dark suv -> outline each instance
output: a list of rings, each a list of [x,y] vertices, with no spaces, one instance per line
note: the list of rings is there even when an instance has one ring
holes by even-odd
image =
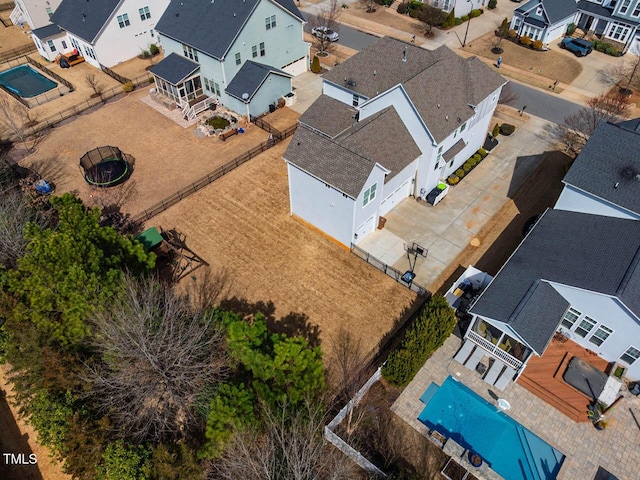
[[[559,46],[572,52],[579,57],[588,55],[592,51],[593,47],[592,43],[586,40],[580,39],[568,38],[564,38]]]

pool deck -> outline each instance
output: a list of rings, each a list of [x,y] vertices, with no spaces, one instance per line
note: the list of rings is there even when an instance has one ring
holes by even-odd
[[[497,397],[506,399],[512,405],[507,414],[567,456],[557,478],[561,480],[594,480],[599,465],[621,479],[638,478],[638,467],[640,460],[640,397],[635,397],[624,391],[625,398],[607,414],[608,428],[598,432],[590,423],[577,423],[516,383],[511,383],[502,393],[483,381],[478,373],[468,370],[452,359],[461,345],[461,340],[452,335],[445,343],[426,363],[392,406],[394,412],[423,435],[428,436],[428,429],[417,418],[424,407],[420,397],[432,381],[440,385],[449,375],[458,379],[486,400],[495,403]],[[477,472],[473,473],[480,478],[500,478]]]

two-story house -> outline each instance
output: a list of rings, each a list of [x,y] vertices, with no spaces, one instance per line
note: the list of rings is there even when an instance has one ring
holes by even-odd
[[[155,25],[169,3],[169,0],[159,0],[152,2],[148,0],[63,0],[51,17],[51,24],[32,31],[32,37],[41,55],[52,61],[59,55],[75,50],[84,57],[87,62],[98,68],[102,66],[110,67],[134,57],[149,49],[150,45],[158,43],[158,37],[155,31]]]
[[[515,9],[514,14],[511,21],[510,28],[516,31],[519,36],[527,36],[534,40],[540,40],[546,44],[562,37],[566,33],[568,25],[574,22],[577,12],[577,8],[575,0],[530,0]]]
[[[292,91],[291,77],[308,70],[310,44],[303,41],[304,18],[292,0],[173,0],[157,25],[166,58],[149,71],[155,76],[157,90],[181,106],[197,103],[203,105],[213,100],[238,113],[257,116],[269,110],[269,106]]]
[[[346,247],[358,243],[378,226],[379,218],[410,195],[424,197],[482,146],[505,79],[477,58],[461,58],[445,46],[431,51],[386,36],[326,73],[323,78],[323,95],[299,118],[299,126],[284,156],[288,166],[291,214],[312,226]]]
[[[26,23],[30,26],[32,30],[45,26],[51,23],[50,18],[60,4],[62,0],[14,0],[15,6],[10,16],[11,21],[18,26]]]
[[[456,17],[461,17],[470,13],[472,9],[480,9],[484,7],[488,4],[488,0],[422,0],[424,4],[427,3],[433,7],[448,13],[454,10]]]
[[[577,2],[578,14],[574,23],[588,35],[595,34],[610,43],[617,44],[622,52],[630,51],[635,54],[640,54],[640,38],[639,34],[640,16],[640,0],[581,0]]]

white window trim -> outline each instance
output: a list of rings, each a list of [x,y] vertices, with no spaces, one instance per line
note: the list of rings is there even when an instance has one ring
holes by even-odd
[[[363,198],[363,207],[367,206],[370,203],[376,198],[377,192],[377,183],[372,184],[369,188],[365,190]]]
[[[589,337],[589,341],[595,345],[600,346],[607,341],[614,332],[611,328],[607,327],[606,325],[600,324],[597,328],[595,332]],[[604,339],[596,336],[596,334],[601,331],[607,335]],[[599,344],[593,340],[595,338],[601,342]]]
[[[633,346],[631,346],[620,356],[620,360],[625,363],[629,365],[631,365],[635,363],[640,357],[640,354],[638,357],[637,356],[633,362],[629,362],[625,360],[622,357],[625,355],[627,355],[632,358],[634,357],[628,353],[631,349],[638,351],[639,349]]]
[[[577,322],[577,326],[574,331],[576,334],[582,338],[586,338],[593,330],[597,323],[594,319],[586,315]],[[583,322],[591,326],[589,329],[582,327]],[[578,332],[579,329],[586,332],[584,335]]]

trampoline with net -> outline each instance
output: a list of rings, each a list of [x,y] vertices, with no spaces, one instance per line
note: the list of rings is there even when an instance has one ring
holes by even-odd
[[[117,185],[127,180],[131,174],[133,166],[127,155],[123,154],[119,148],[111,146],[104,146],[93,149],[80,158],[80,167],[83,169],[85,180],[91,185],[99,187],[109,187]]]

